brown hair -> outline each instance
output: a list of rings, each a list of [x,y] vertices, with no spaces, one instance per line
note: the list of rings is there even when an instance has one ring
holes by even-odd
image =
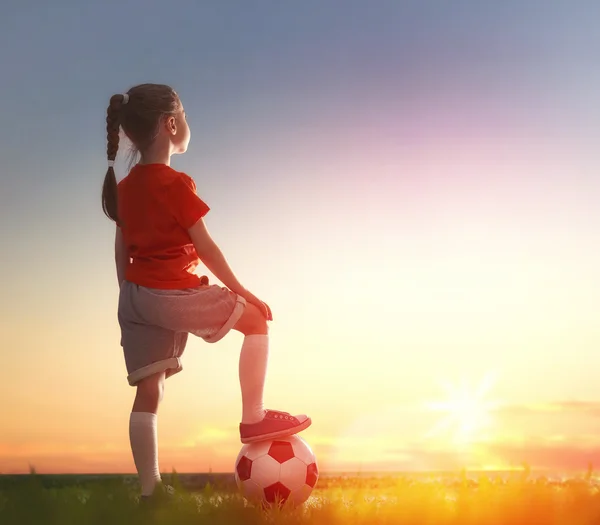
[[[158,134],[160,121],[163,116],[176,114],[181,108],[181,103],[177,94],[170,86],[159,84],[141,84],[130,89],[127,93],[129,99],[127,103],[123,104],[124,98],[123,94],[112,95],[107,111],[107,159],[114,161],[119,147],[119,128],[122,128],[124,133],[131,141],[133,145],[133,155],[146,149],[152,144]],[[106,173],[102,190],[102,208],[107,217],[119,224],[117,193],[117,183],[114,168],[110,166]]]

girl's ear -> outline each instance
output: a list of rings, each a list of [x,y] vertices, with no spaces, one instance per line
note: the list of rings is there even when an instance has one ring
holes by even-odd
[[[175,135],[177,130],[175,117],[171,116],[168,116],[165,120],[165,126],[166,128],[169,133]]]

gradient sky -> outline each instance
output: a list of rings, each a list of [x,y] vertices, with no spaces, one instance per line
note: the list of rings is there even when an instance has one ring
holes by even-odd
[[[600,164],[597,141],[600,134],[599,3],[595,1],[336,1],[103,2],[11,0],[3,4],[0,22],[1,99],[3,124],[0,130],[0,222],[3,286],[0,302],[0,397],[3,401],[0,429],[0,472],[25,472],[31,462],[41,472],[134,472],[126,429],[135,390],[127,385],[116,314],[117,287],[113,259],[114,225],[101,213],[100,194],[106,163],[105,113],[110,96],[141,82],[169,83],[181,94],[192,131],[190,149],[171,164],[195,178],[200,194],[212,209],[205,221],[242,283],[272,306],[271,357],[266,393],[267,407],[311,414],[314,424],[303,436],[313,446],[323,469],[431,469],[469,467],[505,468],[526,461],[539,468],[585,469],[589,460],[600,463],[600,351]],[[214,346],[192,337],[184,355],[184,372],[169,380],[159,415],[160,460],[163,471],[231,471],[239,446],[240,397],[236,365],[243,336],[233,333]],[[462,387],[466,403],[443,413],[438,403],[455,402]],[[120,151],[116,173],[125,177],[127,167]]]

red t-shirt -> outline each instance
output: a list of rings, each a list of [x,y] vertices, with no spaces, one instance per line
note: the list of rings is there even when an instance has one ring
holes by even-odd
[[[126,269],[125,279],[142,286],[163,289],[180,289],[198,286],[201,282],[199,277],[194,273],[200,261],[187,230],[208,213],[209,208],[199,197],[196,192],[196,186],[192,178],[163,164],[151,164],[147,165],[136,165],[118,185],[118,211],[123,238],[133,262]]]

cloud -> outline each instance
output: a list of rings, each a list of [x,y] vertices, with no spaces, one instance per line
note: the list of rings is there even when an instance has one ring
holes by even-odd
[[[506,443],[495,443],[488,446],[487,453],[503,463],[511,465],[518,465],[524,462],[537,469],[560,470],[572,471],[577,470],[584,471],[590,461],[600,467],[600,444],[589,445],[565,442],[561,443],[540,442],[539,440],[530,440],[522,444]]]
[[[367,470],[419,471],[452,471],[464,468],[475,469],[495,468],[500,470],[521,467],[525,462],[534,469],[561,472],[585,471],[590,462],[600,468],[600,445],[591,443],[545,442],[533,439],[523,443],[495,443],[479,445],[461,450],[430,449],[412,446],[382,451],[382,459],[371,463]],[[357,462],[349,462],[345,465],[356,468]]]
[[[545,403],[527,404],[520,404],[508,405],[498,408],[498,414],[519,415],[541,414],[554,413],[574,413],[585,414],[594,417],[600,417],[600,402],[590,401],[583,401],[572,400],[568,401],[561,401]]]
[[[523,439],[539,436],[563,435],[567,441],[576,441],[582,436],[600,433],[600,403],[592,401],[557,401],[559,402],[516,405],[510,405],[501,408],[494,413],[495,424],[494,429],[496,437],[501,436],[505,438],[519,436]]]

